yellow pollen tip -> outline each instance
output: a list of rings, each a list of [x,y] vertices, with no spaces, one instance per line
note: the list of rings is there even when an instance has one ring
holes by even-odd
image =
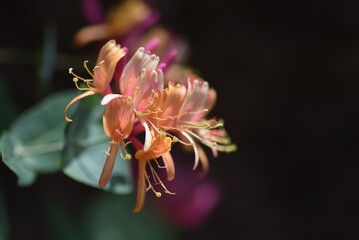
[[[162,137],[166,137],[167,135],[167,133],[163,131],[161,131],[160,134]]]
[[[131,155],[127,153],[124,158],[125,160],[129,160],[133,157]]]
[[[179,141],[179,140],[175,135],[172,139],[172,142],[175,143]]]
[[[158,199],[159,198],[163,195],[159,192],[156,192],[155,195]]]
[[[217,143],[216,142],[212,142],[212,146],[215,147],[217,146]]]
[[[78,78],[74,77],[73,80],[74,82],[78,82]]]
[[[136,112],[136,116],[138,117],[142,117],[144,115],[140,112]]]
[[[69,68],[69,73],[72,74],[73,68]]]

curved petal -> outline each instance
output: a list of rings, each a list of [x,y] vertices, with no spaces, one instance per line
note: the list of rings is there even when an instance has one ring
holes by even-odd
[[[146,165],[146,161],[138,161],[138,173],[137,192],[137,197],[136,204],[134,210],[134,212],[140,212],[144,206],[146,189],[145,181],[146,177],[146,169],[145,171]]]
[[[64,112],[65,119],[69,122],[72,122],[72,118],[71,120],[67,115],[67,111],[71,105],[72,105],[76,102],[85,97],[95,94],[95,92],[93,91],[87,91],[81,94],[76,97],[71,101],[68,104],[65,109]]]
[[[145,138],[144,149],[142,150],[146,151],[151,147],[152,139],[152,135],[148,125],[142,118],[140,120],[145,129]]]
[[[193,148],[195,156],[195,160],[193,168],[194,171],[197,167],[199,162],[199,155],[197,146],[194,141],[193,139],[187,132],[181,131],[181,132],[186,139],[189,140]]]
[[[137,85],[137,80],[136,80],[142,69],[139,69],[137,66],[139,65],[142,58],[144,54],[144,48],[139,48],[128,62],[124,68],[121,76],[120,83],[120,90],[121,94],[128,96],[132,95],[135,88],[131,85]]]
[[[174,179],[175,173],[175,168],[172,156],[171,156],[170,152],[167,152],[162,155],[162,158],[166,167],[167,176],[167,180],[170,181]]]
[[[101,101],[101,105],[106,105],[111,101],[116,98],[121,97],[121,95],[119,94],[109,94],[105,95]]]
[[[200,161],[202,166],[203,174],[207,174],[207,173],[209,170],[209,164],[207,156],[204,150],[201,146],[197,145],[199,156]]]
[[[195,79],[192,83],[189,79],[188,83],[188,87],[187,94],[180,111],[182,113],[186,112],[190,114],[187,114],[182,116],[179,121],[183,122],[188,121],[195,121],[199,119],[200,119],[203,114],[203,113],[208,95],[208,91],[209,87],[208,82],[200,80]]]
[[[107,184],[109,180],[112,173],[113,168],[115,163],[117,153],[119,149],[120,145],[120,143],[118,142],[111,142],[110,145],[109,151],[105,163],[98,183],[101,188],[104,188]]]
[[[121,47],[118,43],[117,46],[115,40],[109,40],[101,49],[96,63],[98,66],[94,69],[93,86],[101,92],[106,89],[106,88],[110,83],[113,78],[114,73],[116,68],[116,66],[119,60],[126,55],[126,49]]]

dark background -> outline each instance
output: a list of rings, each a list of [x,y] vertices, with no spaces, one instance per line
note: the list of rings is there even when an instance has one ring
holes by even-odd
[[[211,158],[211,173],[223,187],[223,200],[205,225],[200,228],[185,232],[182,239],[225,239],[226,234],[234,239],[359,239],[359,190],[358,186],[359,154],[359,111],[357,106],[359,98],[359,4],[355,1],[269,1],[251,0],[227,1],[181,0],[171,1],[153,1],[163,15],[161,21],[189,40],[191,54],[188,60],[189,65],[199,70],[201,74],[218,92],[218,101],[212,114],[224,118],[227,131],[238,146],[238,151],[233,154],[221,154],[218,159]],[[8,7],[2,7],[0,16],[2,31],[0,43],[1,48],[40,49],[43,38],[43,24],[45,19],[51,19],[56,23],[58,34],[58,52],[85,54],[90,48],[77,49],[71,44],[73,34],[85,24],[78,1],[8,1]],[[22,232],[22,224],[17,221],[17,215],[27,213],[28,219],[41,220],[34,212],[38,203],[38,193],[47,187],[49,183],[58,187],[58,194],[69,194],[68,200],[76,208],[77,200],[70,196],[69,189],[73,188],[86,194],[89,190],[60,175],[40,176],[33,187],[21,190],[17,188],[15,176],[2,164],[0,168],[1,177],[6,185],[6,197],[12,232]],[[28,86],[35,85],[36,72],[33,65],[27,63],[18,65],[4,63],[0,68],[7,78],[10,92],[19,109],[25,109],[37,101],[34,91],[29,91]],[[56,72],[50,91],[72,87],[65,70]],[[26,229],[34,234],[32,239],[46,239],[46,232],[36,223]],[[105,6],[109,6],[117,1],[103,1]]]

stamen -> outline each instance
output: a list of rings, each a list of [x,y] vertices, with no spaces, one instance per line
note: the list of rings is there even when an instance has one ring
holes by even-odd
[[[163,166],[159,164],[158,160],[155,158],[152,159],[156,162],[158,168],[166,168],[166,167],[164,164]]]
[[[165,186],[158,175],[153,168],[152,165],[149,164],[150,168],[151,168],[151,172],[153,173],[154,178],[156,178],[159,183],[165,191],[165,193],[169,194],[174,195],[175,193],[170,192]]]
[[[74,77],[83,81],[86,82],[86,79],[82,77],[79,76],[73,72],[73,68],[69,68],[69,73],[74,76]]]
[[[89,70],[89,69],[87,65],[87,63],[90,61],[86,60],[85,60],[83,64],[84,66],[84,67],[91,76],[93,79],[94,77],[93,73]]]
[[[184,145],[189,146],[193,146],[192,143],[188,143],[181,140],[177,137],[167,132],[165,133],[170,136],[172,138],[172,142],[174,143],[179,142]]]
[[[122,139],[121,144],[121,145],[125,154],[124,156],[120,151],[120,156],[125,160],[131,160],[132,157],[131,154],[128,153],[126,149],[126,147],[130,142],[125,143]]]
[[[104,60],[101,61],[97,64],[99,65],[96,65],[93,69],[94,74],[98,68],[104,63]]]
[[[80,90],[88,91],[92,89],[91,88],[87,83],[88,88],[83,88],[78,85],[78,83],[79,79],[75,77],[73,78],[73,82],[74,82],[77,89]]]
[[[148,121],[156,131],[157,132],[160,134],[161,134],[161,132],[164,132],[160,130],[156,127],[158,126],[156,126],[150,121]],[[159,125],[158,127],[160,127]]]
[[[158,198],[162,196],[162,195],[161,193],[156,191],[153,187],[151,183],[147,174],[146,175],[146,179],[148,183],[149,186],[146,188],[146,192],[147,191],[150,189],[154,192],[156,197],[158,197]]]

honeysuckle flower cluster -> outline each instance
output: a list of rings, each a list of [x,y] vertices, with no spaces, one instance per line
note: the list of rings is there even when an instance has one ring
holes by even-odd
[[[86,91],[70,101],[65,110],[65,117],[68,122],[73,121],[67,114],[67,110],[72,104],[85,97],[99,93],[103,95],[101,103],[104,107],[103,120],[104,131],[111,140],[102,172],[99,178],[99,186],[104,188],[109,181],[119,149],[123,150],[122,158],[129,159],[135,158],[138,162],[137,201],[134,211],[139,212],[144,206],[146,192],[150,190],[159,198],[162,192],[169,194],[173,194],[166,186],[156,171],[162,168],[166,169],[167,181],[173,180],[175,176],[175,164],[170,150],[175,142],[193,149],[194,155],[194,170],[200,161],[204,172],[208,171],[208,159],[201,145],[208,146],[216,157],[218,151],[230,152],[235,151],[236,147],[231,141],[224,129],[222,120],[206,119],[208,113],[214,105],[216,98],[215,90],[209,87],[208,83],[187,69],[182,69],[177,66],[175,70],[163,72],[163,69],[168,69],[169,62],[160,62],[160,58],[143,47],[139,48],[127,62],[127,49],[116,44],[115,40],[109,40],[101,49],[93,71],[90,71],[85,60],[84,65],[92,79],[86,79],[75,74],[71,67],[69,71],[78,89]],[[137,151],[133,154],[129,153],[127,148],[131,143]],[[81,87],[77,81],[83,82],[87,87]],[[110,84],[113,79],[115,83],[113,89]],[[144,138],[139,134],[144,132]]]

